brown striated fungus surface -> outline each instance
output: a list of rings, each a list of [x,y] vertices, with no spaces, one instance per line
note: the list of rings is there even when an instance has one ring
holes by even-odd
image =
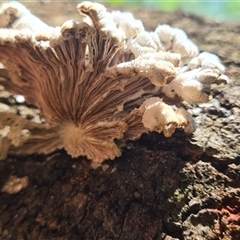
[[[224,74],[224,68],[217,56],[204,52],[199,54],[198,49],[188,38],[182,30],[173,28],[168,25],[159,25],[154,32],[147,32],[140,20],[136,20],[130,13],[123,13],[118,11],[107,12],[104,6],[97,3],[83,2],[77,6],[77,10],[83,17],[77,22],[71,20],[66,22],[60,27],[50,27],[43,23],[29,12],[22,5],[11,3],[11,23],[5,19],[9,12],[9,6],[4,4],[0,10],[0,59],[2,65],[0,69],[0,84],[7,90],[16,94],[23,95],[27,101],[40,109],[44,121],[40,122],[31,121],[9,112],[0,112],[0,158],[4,159],[8,153],[18,154],[49,153],[57,149],[64,148],[72,157],[85,156],[95,162],[101,162],[107,159],[113,159],[122,153],[117,142],[138,139],[143,133],[151,131],[163,132],[166,137],[170,137],[178,127],[184,128],[185,132],[192,133],[196,127],[193,119],[184,106],[184,101],[190,104],[208,102],[212,83],[220,84],[229,80]],[[36,25],[26,24],[35,18]]]

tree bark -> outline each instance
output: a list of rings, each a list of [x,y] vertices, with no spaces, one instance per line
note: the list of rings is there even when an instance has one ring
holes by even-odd
[[[240,239],[240,89],[240,50],[240,25],[224,22],[219,23],[212,20],[180,12],[169,13],[153,10],[131,8],[126,10],[133,12],[136,18],[142,19],[148,30],[152,30],[159,24],[166,23],[184,30],[195,43],[199,46],[200,50],[213,52],[220,56],[227,69],[227,75],[233,80],[228,86],[216,86],[213,91],[214,99],[209,103],[196,106],[190,106],[198,125],[197,131],[192,135],[187,135],[179,129],[172,138],[164,138],[162,134],[153,133],[148,135],[143,135],[138,141],[130,142],[124,147],[122,156],[112,161],[106,161],[102,167],[93,168],[88,160],[84,158],[72,159],[62,150],[48,156],[9,157],[4,161],[0,162],[0,189],[11,176],[28,177],[28,186],[24,189],[15,194],[0,193],[0,239],[52,239],[63,240],[85,239],[89,240],[96,239],[106,240],[119,239],[123,240],[174,239]],[[80,17],[75,12],[75,3],[68,3],[31,3],[25,4],[39,17],[52,25],[59,24],[70,18],[76,20]],[[0,96],[1,101],[9,102],[4,97]]]

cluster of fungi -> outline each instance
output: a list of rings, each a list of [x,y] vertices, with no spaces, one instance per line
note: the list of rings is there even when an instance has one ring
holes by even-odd
[[[30,103],[40,110],[42,121],[33,121],[8,111],[0,112],[0,158],[5,159],[8,153],[20,155],[38,153],[48,154],[58,149],[64,149],[73,157],[84,156],[96,163],[100,163],[107,159],[113,159],[121,154],[120,145],[128,140],[136,140],[144,133],[155,131],[170,137],[174,132],[176,128],[183,128],[185,132],[192,133],[196,127],[193,119],[183,103],[195,104],[209,101],[211,85],[225,83],[228,79],[224,72],[224,67],[217,56],[206,52],[199,52],[198,47],[190,41],[184,31],[167,25],[160,25],[152,32],[146,31],[141,21],[134,18],[131,13],[116,11],[108,12],[104,6],[98,3],[84,2],[77,5],[77,10],[81,16],[78,21],[68,20],[59,27],[49,26],[33,15],[22,5],[17,2],[3,3],[0,10],[0,84],[9,92],[24,96],[26,102]]]

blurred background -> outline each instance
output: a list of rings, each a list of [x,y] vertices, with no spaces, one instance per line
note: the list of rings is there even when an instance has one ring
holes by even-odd
[[[240,21],[240,0],[179,0],[157,0],[153,1],[149,0],[98,0],[92,2],[97,2],[101,3],[105,5],[110,5],[116,7],[122,7],[126,8],[127,6],[136,7],[148,8],[153,9],[157,9],[171,12],[172,11],[180,10],[186,13],[193,13],[198,15],[208,17],[220,21],[230,20],[231,21]],[[34,3],[39,3],[43,4],[54,3],[62,4],[77,3],[81,2],[81,0],[68,0],[70,1],[64,0],[20,0],[20,2],[26,5],[31,5]],[[0,0],[0,3],[8,1]]]
[[[203,1],[199,0],[185,0],[187,1],[181,0],[182,1],[174,0],[160,0],[156,1],[144,0],[133,1],[123,0],[111,0],[110,3],[117,5],[135,5],[142,6],[148,8],[156,8],[167,11],[181,10],[188,13],[193,13],[198,15],[210,17],[220,21],[227,20],[240,20],[240,0],[207,0]],[[100,2],[109,2],[107,1],[97,1]]]

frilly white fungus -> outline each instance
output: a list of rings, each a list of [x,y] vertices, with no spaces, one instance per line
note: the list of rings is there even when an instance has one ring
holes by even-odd
[[[121,150],[118,144],[130,140],[136,140],[144,133],[152,131],[162,132],[167,137],[171,137],[176,128],[182,127],[186,133],[192,133],[196,128],[193,118],[184,106],[183,102],[194,103],[208,102],[210,94],[211,85],[229,81],[224,72],[224,67],[217,56],[206,52],[200,53],[196,45],[189,39],[184,31],[167,25],[159,25],[153,33],[145,30],[141,21],[134,18],[131,13],[124,13],[119,11],[107,12],[104,6],[98,3],[82,2],[76,7],[81,16],[77,21],[67,21],[60,27],[50,27],[29,12],[24,6],[17,2],[2,4],[0,11],[0,78],[0,84],[12,93],[24,96],[25,100],[39,108],[45,123],[34,122],[9,112],[0,112],[0,126],[2,130],[8,128],[8,132],[0,133],[0,159],[4,159],[8,153],[17,154],[50,153],[57,149],[63,148],[73,157],[85,156],[96,163],[100,163],[107,159],[113,159],[121,154]]]

